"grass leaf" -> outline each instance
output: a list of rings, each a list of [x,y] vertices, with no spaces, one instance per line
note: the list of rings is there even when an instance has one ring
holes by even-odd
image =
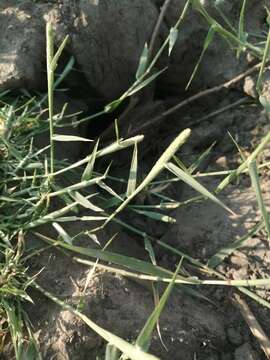
[[[167,70],[167,67],[165,67],[165,68],[161,70],[156,72],[148,77],[146,80],[142,81],[133,89],[128,93],[128,96],[131,96],[138,92],[152,82],[160,75],[166,70]]]
[[[54,141],[65,142],[72,142],[76,141],[87,142],[92,142],[93,140],[77,136],[71,135],[67,135],[55,134],[53,135],[53,139]]]
[[[169,223],[173,224],[176,223],[176,219],[158,212],[154,211],[143,210],[135,209],[133,207],[133,211],[134,211],[137,213],[158,221],[163,221],[161,222]]]
[[[136,79],[138,80],[144,73],[146,69],[148,61],[148,51],[149,53],[148,47],[146,42],[145,45],[143,49],[142,53],[140,57],[139,65],[136,74]]]
[[[169,46],[168,55],[170,56],[174,46],[177,40],[179,32],[177,28],[173,27],[170,29],[169,38]]]
[[[268,33],[266,44],[264,50],[262,61],[258,77],[256,85],[256,89],[259,95],[261,95],[261,90],[263,75],[265,68],[267,60],[268,60],[270,48],[270,23],[268,23],[268,28],[269,26]],[[269,12],[267,9],[268,15],[268,19],[269,17]]]
[[[252,183],[255,193],[258,204],[264,221],[265,226],[268,236],[268,240],[270,240],[270,225],[268,213],[265,206],[260,185],[258,173],[256,160],[254,160],[250,162],[249,166],[249,170]]]
[[[189,174],[184,172],[184,171],[172,163],[167,163],[166,168],[180,179],[190,186],[205,197],[211,200],[232,214],[235,215],[233,211],[231,210],[224,204],[215,196],[210,192],[194,178]]]
[[[136,341],[136,346],[137,346],[144,351],[148,351],[148,350],[150,346],[151,337],[154,329],[161,314],[168,300],[174,285],[174,283],[180,269],[181,264],[181,260],[173,276],[172,280],[166,289],[161,298],[158,305],[156,307],[148,319],[144,327],[140,333]]]
[[[243,0],[239,19],[238,32],[238,37],[241,43],[246,43],[247,41],[248,34],[244,31],[244,19],[246,7],[247,0]],[[238,59],[241,53],[243,49],[244,50],[243,46],[239,45],[237,52],[237,57]]]
[[[204,42],[203,49],[199,58],[192,73],[187,85],[186,86],[186,90],[188,89],[196,74],[200,64],[207,49],[211,43],[213,41],[216,30],[217,29],[216,24],[212,24],[207,34],[206,38]]]
[[[66,232],[61,225],[55,222],[52,223],[52,224],[55,229],[63,240],[67,243],[71,245],[72,245],[72,239]]]
[[[208,265],[210,268],[214,268],[218,266],[222,261],[236,250],[241,247],[243,246],[245,241],[253,236],[259,231],[263,228],[263,224],[264,223],[260,222],[254,226],[249,232],[242,237],[236,240],[230,244],[225,247],[221,249],[210,258],[208,262]]]
[[[106,221],[103,226],[104,226],[110,221],[121,211],[126,207],[133,198],[137,195],[148,185],[155,179],[164,168],[169,160],[173,157],[178,150],[187,140],[191,133],[191,129],[184,129],[168,147],[155,164],[146,177],[142,182],[128,198],[122,203]]]
[[[103,212],[103,210],[97,206],[93,204],[84,196],[78,192],[74,192],[76,193],[70,194],[72,198],[76,201],[82,206],[87,209],[90,209],[95,212]]]
[[[81,179],[82,181],[86,180],[90,180],[92,176],[93,171],[96,158],[98,146],[99,145],[99,141],[98,139],[95,145],[91,155],[83,173]]]
[[[105,360],[119,360],[120,356],[120,353],[118,349],[115,345],[108,343],[106,347],[106,349]]]
[[[135,142],[134,147],[133,155],[131,163],[129,176],[126,194],[127,198],[128,197],[134,192],[136,188],[137,178],[138,159],[138,157],[137,142],[136,144]]]

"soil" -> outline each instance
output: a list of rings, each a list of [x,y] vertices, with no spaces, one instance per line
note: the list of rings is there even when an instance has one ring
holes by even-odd
[[[42,4],[23,1],[18,7],[15,1],[5,1],[0,6],[1,28],[12,26],[18,37],[15,45],[7,38],[5,43],[0,35],[1,51],[8,54],[17,49],[12,59],[0,64],[0,88],[42,87],[42,81],[39,76],[44,59],[44,19],[49,16],[54,22],[60,41],[66,32],[71,32],[72,38],[69,53],[74,55],[85,80],[85,86],[93,90],[99,100],[104,101],[118,96],[130,84],[144,42],[150,35],[158,13],[159,1],[111,2],[112,7],[108,6],[108,1],[100,2],[100,9],[95,1],[59,1]],[[201,298],[190,296],[184,287],[177,286],[174,291],[160,319],[160,335],[156,331],[149,351],[162,359],[189,360],[264,360],[265,356],[242,316],[232,302],[232,288],[214,286],[192,288],[202,294]],[[39,284],[60,298],[79,308],[89,317],[103,327],[130,341],[135,339],[154,307],[152,292],[145,285],[101,269],[91,274],[91,267],[80,265],[58,250],[46,250],[28,264],[33,274],[43,269],[38,278]],[[247,233],[260,218],[257,202],[248,176],[243,175],[240,181],[227,187],[218,197],[237,214],[231,215],[209,201],[194,203],[171,211],[170,215],[177,220],[175,225],[165,226],[139,219],[130,219],[128,214],[123,215],[127,221],[134,222],[152,236],[205,263],[219,250]],[[216,141],[210,155],[201,165],[200,172],[212,172],[235,168],[242,160],[228,133],[232,134],[246,155],[270,129],[269,120],[259,107],[252,103],[228,111],[203,122],[193,127],[193,136],[182,152],[181,159],[189,163]],[[80,320],[36,292],[32,292],[34,305],[25,305],[44,359],[71,360],[94,360],[104,357],[105,343]],[[192,51],[196,59],[200,49],[188,38],[201,32],[206,27],[197,19],[178,42],[169,72],[157,85],[160,92],[152,105],[141,105],[129,115],[136,122],[143,112],[151,114],[172,104],[180,93],[175,89],[187,80],[185,76],[178,82],[191,59],[184,55]],[[167,119],[161,126],[151,130],[159,140],[154,145],[148,141],[141,158],[143,165],[142,173],[153,164],[158,155],[178,132],[212,109],[226,105],[244,95],[241,89],[234,89],[202,102],[183,113],[177,113]],[[266,234],[262,231],[246,241],[243,246],[224,259],[217,269],[229,279],[269,278],[270,249]],[[222,61],[217,69],[213,64],[222,52],[224,45],[221,41],[214,47],[202,65],[201,75],[194,84],[194,89],[211,86],[223,79],[227,79],[245,67],[246,59],[236,63],[232,56],[224,68]],[[131,256],[148,260],[148,254],[139,238],[114,225],[110,226],[98,234],[98,241],[103,245],[114,234],[118,234],[109,249]],[[248,303],[265,332],[270,336],[269,310],[247,299]],[[177,201],[184,201],[196,195],[191,189],[181,183],[174,183],[166,192]],[[154,250],[159,264],[173,270],[179,259],[155,245]],[[261,185],[266,205],[270,208],[269,179],[266,169],[261,172]],[[217,176],[197,177],[210,190],[214,189],[222,178]],[[181,1],[173,1],[173,6],[168,13],[163,32],[169,28]],[[257,2],[251,1],[251,5],[259,14],[250,19],[256,24],[248,23],[253,28],[260,27],[265,20],[256,6]],[[88,230],[86,225],[75,223],[67,226],[66,231],[74,234]],[[74,110],[82,106],[91,107],[89,99],[84,98],[82,104],[70,99]],[[270,300],[269,288],[256,289],[257,294],[266,300]],[[86,236],[79,240],[85,246],[97,246]],[[29,234],[29,246],[38,245],[39,241],[33,234]],[[115,17],[123,20],[111,32],[111,22]],[[0,359],[11,359],[12,355],[8,346]],[[71,154],[68,148],[64,156],[77,158],[82,150]],[[49,236],[56,237],[56,232],[47,228],[40,228]],[[262,161],[269,161],[270,153],[268,147],[264,152]],[[111,171],[127,170],[119,165]],[[22,71],[25,63],[30,64],[27,72]],[[34,39],[30,44],[25,42],[28,36]],[[210,76],[207,67],[215,69]],[[118,40],[112,45],[119,36],[122,40],[121,47]],[[37,43],[43,50],[36,52]],[[27,26],[28,14],[32,20]],[[13,30],[7,35],[14,38]],[[139,19],[134,28],[134,18]],[[25,30],[34,32],[29,36]],[[90,37],[92,42],[85,45]],[[133,29],[129,34],[125,29]],[[159,293],[165,288],[160,286]],[[139,16],[142,10],[145,16]],[[58,153],[63,155],[63,148]],[[250,90],[244,90],[251,95]]]

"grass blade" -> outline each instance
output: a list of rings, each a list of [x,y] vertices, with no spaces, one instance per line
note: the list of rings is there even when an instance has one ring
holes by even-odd
[[[165,215],[161,213],[157,212],[145,210],[134,209],[132,210],[139,214],[140,214],[155,220],[164,222],[169,223],[176,223],[176,219],[173,218],[167,215]]]
[[[119,360],[120,356],[120,353],[117,347],[116,347],[112,344],[108,343],[110,344],[107,344],[106,349],[105,360]]]
[[[150,316],[147,321],[144,327],[140,333],[136,341],[136,346],[143,350],[144,351],[148,351],[149,347],[150,347],[151,337],[154,329],[163,310],[168,300],[174,285],[175,280],[177,276],[181,266],[181,260],[178,266],[170,283],[163,294],[159,302],[159,303]]]
[[[168,55],[170,56],[174,46],[176,42],[178,37],[179,31],[177,28],[173,27],[170,29],[169,38],[169,46]]]
[[[47,65],[47,79],[48,95],[49,117],[50,139],[50,172],[53,173],[54,171],[54,142],[53,137],[54,131],[53,116],[54,98],[53,100],[54,82],[54,72],[51,66],[54,50],[54,36],[53,32],[52,25],[49,21],[46,26],[46,43]]]
[[[260,231],[263,227],[263,222],[260,222],[254,226],[249,232],[239,239],[236,240],[227,246],[221,249],[209,259],[208,264],[209,268],[214,268],[218,266],[222,261],[236,250],[242,246],[246,240],[250,238]]]
[[[269,26],[267,39],[263,55],[262,63],[260,69],[256,85],[256,89],[259,95],[261,95],[261,89],[262,79],[263,75],[267,60],[269,56],[270,46],[270,17],[269,12],[267,9],[268,14],[267,18],[268,28]]]
[[[72,239],[66,232],[61,225],[55,222],[52,223],[52,224],[55,229],[63,240],[67,243],[71,245],[72,245]]]
[[[65,135],[55,134],[53,135],[53,139],[54,141],[65,142],[75,141],[88,142],[92,142],[93,140],[85,138],[79,136],[69,135]]]
[[[83,207],[87,209],[89,209],[95,212],[103,212],[103,209],[102,209],[97,206],[93,204],[84,196],[78,192],[73,193],[75,194],[71,194],[71,197],[76,201]]]
[[[240,14],[238,30],[238,37],[241,43],[245,43],[247,41],[247,37],[248,35],[244,30],[244,18],[246,7],[247,0],[243,0],[243,1]],[[237,57],[238,59],[240,55],[242,50],[243,50],[243,46],[238,45],[240,46],[239,47],[237,51]]]
[[[207,49],[213,40],[216,32],[216,25],[214,24],[213,23],[210,27],[205,40],[204,42],[203,49],[199,58],[192,73],[187,85],[185,89],[187,90],[190,86],[190,85],[194,78],[200,65],[204,55],[207,50]]]
[[[106,221],[103,226],[104,226],[110,221],[129,204],[130,201],[137,195],[150,183],[155,179],[164,168],[168,162],[175,154],[178,150],[187,140],[190,135],[191,131],[190,129],[184,129],[178,136],[169,146],[161,156],[146,177],[142,182],[128,198],[122,203]]]
[[[164,277],[173,274],[168,270],[166,270],[158,266],[155,266],[148,262],[131,257],[108,251],[104,251],[96,249],[87,248],[71,245],[63,242],[59,242],[41,234],[37,232],[33,233],[41,239],[53,245],[57,245],[62,247],[73,252],[104,261],[110,262],[117,265],[123,266],[131,270],[146,274]]]
[[[177,166],[172,163],[167,163],[166,168],[180,179],[197,191],[205,197],[211,200],[232,214],[235,215],[233,211],[230,209],[222,202],[215,196],[210,192],[196,180],[189,174],[184,172],[184,171]]]
[[[136,79],[138,80],[145,72],[147,66],[148,60],[148,51],[149,53],[148,47],[146,42],[142,52],[140,59],[138,68],[136,74]]]
[[[51,61],[50,66],[53,71],[57,68],[57,63],[67,43],[69,39],[69,35],[67,35],[62,42],[56,52]]]
[[[164,67],[166,68],[160,70],[149,76],[146,80],[142,81],[133,89],[128,93],[128,96],[132,96],[133,95],[145,87],[152,82],[160,75],[166,70],[167,70],[167,67]]]
[[[138,158],[137,143],[135,143],[134,146],[134,150],[132,159],[131,163],[129,176],[127,188],[126,195],[128,198],[134,192],[136,188],[137,178]]]
[[[92,176],[93,171],[96,158],[97,154],[98,144],[99,146],[99,141],[98,139],[95,145],[93,150],[86,167],[82,175],[81,181],[82,180],[90,180]]]
[[[253,188],[254,188],[255,193],[258,204],[259,207],[263,218],[265,227],[268,235],[268,240],[270,240],[270,225],[268,213],[265,206],[260,185],[258,173],[256,160],[253,160],[249,165],[249,170]]]
[[[222,181],[218,186],[216,190],[217,193],[223,190],[244,171],[247,169],[250,163],[251,162],[257,158],[257,157],[263,150],[269,142],[270,140],[270,131],[269,133],[265,135],[265,136],[260,143],[256,148],[248,157],[237,169],[233,171],[224,179]]]

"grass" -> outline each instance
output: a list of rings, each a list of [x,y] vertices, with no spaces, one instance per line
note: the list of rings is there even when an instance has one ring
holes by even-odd
[[[207,176],[226,175],[214,192],[208,191],[199,181],[195,171],[203,160],[211,151],[211,147],[193,163],[186,167],[179,157],[178,152],[181,146],[188,141],[191,129],[184,129],[168,147],[142,181],[138,176],[140,165],[138,159],[139,145],[144,139],[143,134],[127,139],[119,138],[119,130],[115,142],[105,147],[96,141],[89,155],[73,163],[54,158],[56,142],[84,142],[90,140],[76,136],[57,134],[59,128],[70,125],[70,117],[65,114],[65,106],[59,114],[54,114],[54,91],[72,67],[72,59],[59,78],[54,79],[57,62],[67,42],[68,36],[54,53],[53,31],[49,22],[47,28],[47,59],[48,93],[43,98],[19,97],[14,99],[7,92],[0,94],[1,105],[0,112],[0,175],[0,264],[1,270],[0,285],[0,312],[5,321],[1,322],[1,346],[12,340],[15,359],[38,359],[42,358],[24,307],[24,302],[31,302],[31,289],[34,288],[61,308],[73,313],[108,343],[104,359],[108,360],[131,359],[157,359],[149,351],[153,331],[173,289],[185,291],[194,297],[205,298],[197,288],[204,286],[231,286],[260,304],[270,308],[270,304],[255,293],[253,287],[270,286],[270,279],[230,280],[216,270],[217,266],[236,249],[240,248],[246,240],[262,229],[266,229],[269,237],[269,220],[260,189],[258,170],[255,162],[270,140],[268,133],[250,156],[242,162],[238,169],[233,169],[224,174],[198,174]],[[39,274],[31,275],[28,267],[29,259],[38,256],[39,250],[27,247],[26,238],[30,234],[35,239],[44,242],[44,248],[53,247],[64,250],[61,256],[68,256],[83,266],[100,268],[122,276],[152,283],[166,283],[167,287],[134,343],[130,343],[96,324],[81,311],[60,299],[39,284]],[[233,212],[218,199],[218,193],[246,172],[250,173],[262,219],[248,234],[232,242],[230,246],[219,250],[206,264],[153,237],[144,230],[120,219],[118,215],[125,210],[136,216],[142,216],[155,221],[175,223],[167,211],[192,202],[210,200],[228,212]],[[262,61],[257,86],[259,97],[263,73],[268,59],[269,38],[259,46],[250,42],[244,31],[245,0],[242,7],[237,31],[224,16],[224,25],[211,17],[199,1],[188,1],[175,25],[153,59],[148,59],[148,46],[144,48],[134,83],[122,96],[106,106],[102,112],[72,122],[74,127],[108,112],[112,112],[124,101],[138,92],[153,81],[166,69],[155,72],[154,68],[162,52],[168,48],[169,56],[178,37],[179,28],[191,6],[202,15],[209,25],[209,31],[203,47],[203,51],[192,75],[190,82],[196,76],[202,58],[215,36],[223,36],[239,57],[242,52],[249,51]],[[65,224],[74,222],[88,223],[88,235],[94,239],[97,231],[113,222],[137,236],[141,237],[149,254],[149,261],[144,261],[107,250],[108,246],[100,248],[78,246],[76,242],[81,234],[69,235],[65,229]],[[166,197],[162,190],[175,181],[183,181],[198,192],[197,196],[183,203]],[[130,147],[130,171],[127,179],[110,175],[111,164],[107,156],[113,156]],[[153,242],[164,251],[179,258],[179,264],[175,272],[160,266],[156,263]],[[132,204],[140,193],[150,194],[156,198],[156,204]],[[41,149],[36,148],[34,139],[42,133],[49,134],[48,145]],[[203,275],[199,279],[186,271],[182,266],[189,262]],[[40,230],[41,225],[52,227],[56,232],[56,238],[52,238]],[[95,169],[100,158],[107,162],[107,169],[102,174]],[[124,184],[126,190],[119,195],[115,189]],[[265,99],[262,103],[268,112],[269,106]],[[79,209],[87,210],[87,215],[80,215]],[[47,103],[48,109],[42,107]]]

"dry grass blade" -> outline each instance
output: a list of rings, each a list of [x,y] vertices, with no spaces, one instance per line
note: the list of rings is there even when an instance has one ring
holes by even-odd
[[[72,141],[79,142],[79,141],[84,142],[92,142],[93,140],[81,137],[80,136],[68,135],[54,134],[53,136],[53,140],[55,141],[64,142],[68,142]]]
[[[234,294],[234,302],[239,309],[250,329],[252,333],[259,343],[267,358],[268,359],[270,359],[270,341],[249,307],[245,300],[238,295],[239,294]]]

